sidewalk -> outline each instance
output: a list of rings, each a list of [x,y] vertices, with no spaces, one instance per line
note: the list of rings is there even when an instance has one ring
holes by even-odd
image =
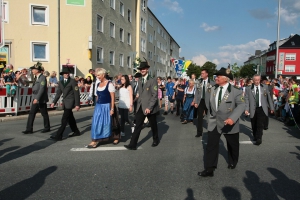
[[[12,121],[26,119],[28,118],[28,112],[23,112],[25,113],[19,113],[19,115],[18,116],[14,116],[0,117],[0,122]],[[62,115],[63,111],[64,110],[48,110],[48,115],[51,116]],[[85,107],[81,107],[79,111],[78,112],[82,111],[93,110],[94,108],[94,106],[89,106]],[[38,113],[37,112],[36,117],[42,117],[41,114],[42,113]],[[74,110],[72,111],[76,112],[78,111]]]

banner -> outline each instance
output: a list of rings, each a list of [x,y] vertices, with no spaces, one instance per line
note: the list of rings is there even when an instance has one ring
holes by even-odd
[[[172,59],[172,62],[175,68],[176,73],[177,77],[181,77],[183,73],[187,70],[189,66],[192,62],[188,60],[189,61],[179,60]]]

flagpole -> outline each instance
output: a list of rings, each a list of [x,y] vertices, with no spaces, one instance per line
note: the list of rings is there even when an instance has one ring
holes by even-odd
[[[279,57],[278,59],[279,55],[278,56],[279,52],[279,42],[280,38],[279,40],[280,36],[280,14],[281,4],[281,0],[278,0],[278,18],[277,31],[277,35],[276,50],[276,56],[275,71],[275,78],[277,78],[278,72],[278,63]]]

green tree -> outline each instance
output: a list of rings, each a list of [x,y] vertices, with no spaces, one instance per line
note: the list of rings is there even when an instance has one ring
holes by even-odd
[[[200,66],[196,65],[195,63],[191,63],[187,69],[187,70],[186,72],[189,77],[191,77],[191,74],[195,73],[194,74],[196,75],[196,79],[197,78],[200,76],[201,72]]]
[[[245,78],[249,78],[254,77],[252,76],[256,74],[256,71],[253,70],[253,68],[254,64],[249,64],[242,66],[240,70],[240,77]]]
[[[231,71],[234,77],[235,78],[236,78],[240,77],[240,73],[241,67],[238,66],[237,63],[233,63],[235,64],[231,65]]]
[[[213,74],[217,72],[217,65],[209,61],[208,61],[201,67],[201,71],[202,69],[206,69],[208,71],[209,77],[209,78],[213,78]]]

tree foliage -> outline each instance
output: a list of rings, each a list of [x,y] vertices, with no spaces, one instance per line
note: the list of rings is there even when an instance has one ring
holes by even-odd
[[[253,70],[253,68],[254,64],[249,64],[242,66],[240,70],[240,77],[245,78],[249,78],[254,77],[252,76],[256,74],[256,71]]]
[[[201,71],[200,66],[196,65],[195,63],[191,63],[188,68],[186,72],[189,77],[190,77],[192,76],[190,75],[194,73],[196,76],[196,78],[199,78],[201,73]]]
[[[240,73],[241,67],[238,66],[237,63],[233,63],[235,64],[231,65],[231,73],[233,74],[234,78],[236,78],[240,77]]]
[[[209,61],[208,61],[201,67],[201,71],[202,69],[206,69],[208,71],[209,77],[210,78],[212,78],[214,73],[218,72],[217,71],[217,65]]]

